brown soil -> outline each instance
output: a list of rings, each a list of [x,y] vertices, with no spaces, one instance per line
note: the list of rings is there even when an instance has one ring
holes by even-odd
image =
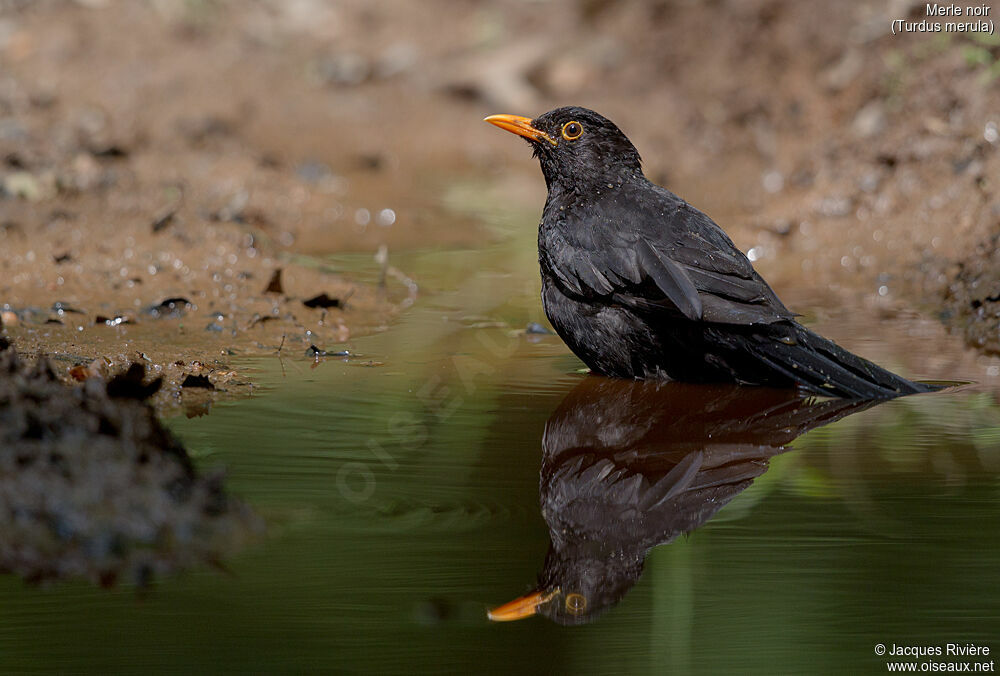
[[[918,311],[944,317],[979,346],[998,351],[997,257],[1000,91],[988,72],[1000,49],[962,36],[889,35],[890,18],[922,14],[919,3],[789,1],[621,2],[554,0],[542,3],[302,1],[49,1],[0,3],[0,210],[0,302],[18,313],[9,331],[22,351],[63,352],[72,363],[103,356],[115,363],[142,353],[177,383],[199,361],[212,379],[226,381],[228,355],[276,351],[284,336],[287,349],[350,347],[348,338],[386,325],[409,292],[391,283],[388,295],[289,254],[482,244],[490,234],[440,209],[441,186],[463,176],[486,176],[520,204],[540,205],[545,189],[523,145],[479,122],[489,112],[533,114],[568,103],[590,106],[616,120],[643,152],[648,173],[717,218],[782,295],[853,306],[870,315],[899,317]],[[940,359],[941,336],[923,322],[915,330],[931,337],[920,373],[945,379],[962,359],[971,373],[995,375],[996,362],[969,354]],[[145,310],[175,296],[190,300],[182,317],[153,319]],[[300,301],[322,292],[347,301],[346,309],[308,310]],[[285,294],[263,293],[276,268],[284,269]],[[97,316],[129,319],[116,327],[96,322]],[[84,312],[80,315],[52,310],[57,301]]]

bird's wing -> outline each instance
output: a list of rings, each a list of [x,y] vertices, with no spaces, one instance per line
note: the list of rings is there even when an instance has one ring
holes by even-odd
[[[637,208],[633,200],[627,208],[617,208],[614,203],[601,209],[601,222],[579,223],[567,222],[545,234],[548,266],[569,295],[588,300],[602,299],[629,307],[644,314],[681,315],[689,319],[731,324],[769,323],[793,317],[762,278],[756,272],[746,257],[708,216],[674,197],[676,201],[665,199],[653,208]]]

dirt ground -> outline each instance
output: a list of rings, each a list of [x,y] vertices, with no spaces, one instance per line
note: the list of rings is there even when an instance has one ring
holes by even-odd
[[[910,313],[945,321],[980,351],[969,355],[986,377],[1000,375],[989,353],[1000,354],[1000,185],[1000,79],[994,78],[1000,43],[959,34],[891,36],[891,18],[920,17],[924,5],[905,1],[836,3],[781,0],[618,2],[595,0],[368,2],[192,0],[0,0],[0,306],[6,330],[22,354],[54,353],[69,375],[75,365],[102,372],[140,357],[176,389],[188,375],[204,375],[221,388],[239,393],[248,381],[229,367],[229,356],[307,349],[350,350],[350,338],[390,327],[392,318],[414,300],[417,286],[400,270],[384,289],[355,280],[321,262],[329,252],[396,250],[417,246],[478,246],[490,233],[441,210],[441,187],[458,177],[483,176],[522,201],[540,204],[545,190],[524,146],[480,123],[490,113],[538,114],[558,105],[583,104],[614,118],[643,152],[647,173],[711,214],[751,256],[779,294],[824,295],[885,316]],[[948,362],[938,360],[921,371],[947,379]],[[307,307],[303,302],[322,294],[328,307]],[[282,269],[281,289],[268,283]]]

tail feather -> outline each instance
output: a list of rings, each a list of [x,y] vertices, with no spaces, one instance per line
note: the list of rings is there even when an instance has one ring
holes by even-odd
[[[769,332],[750,335],[746,346],[765,364],[782,376],[791,379],[801,388],[818,394],[858,399],[884,399],[942,389],[936,385],[912,382],[852,353],[798,324],[793,322],[769,328],[782,332],[776,336]]]

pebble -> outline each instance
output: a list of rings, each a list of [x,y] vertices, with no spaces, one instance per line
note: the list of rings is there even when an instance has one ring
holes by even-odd
[[[886,116],[882,104],[877,101],[872,101],[860,109],[856,115],[852,123],[852,130],[857,137],[862,138],[870,138],[876,136],[884,130],[886,125]]]

